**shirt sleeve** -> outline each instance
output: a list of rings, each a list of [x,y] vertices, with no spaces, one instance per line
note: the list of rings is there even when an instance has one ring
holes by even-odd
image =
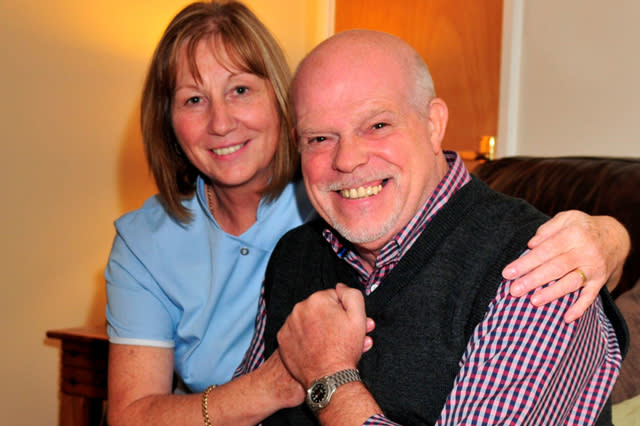
[[[563,319],[563,313],[577,300],[579,293],[575,292],[541,307],[532,306],[530,296],[515,298],[509,294],[510,280],[501,283],[496,297],[489,306],[486,316],[476,328],[460,363],[461,367],[437,425],[474,424],[591,424],[595,422],[611,391],[619,372],[621,356],[614,330],[603,311],[599,298],[580,319],[568,325]]]
[[[256,316],[254,334],[250,345],[240,365],[234,373],[233,377],[236,378],[255,370],[264,363],[264,354],[265,348],[264,333],[266,322],[266,302],[264,296],[264,284],[261,289],[258,305],[258,312]]]
[[[615,332],[604,312],[599,297],[580,319],[570,324],[564,323],[563,314],[577,299],[580,293],[573,293],[541,307],[532,306],[530,296],[515,298],[509,295],[510,280],[501,283],[496,297],[489,306],[486,316],[476,328],[461,361],[461,369],[456,377],[452,391],[448,397],[437,425],[482,424],[594,424],[610,393],[619,373],[622,358]],[[368,418],[364,425],[398,425],[382,415],[378,414]]]
[[[106,315],[107,321],[107,331],[111,343],[133,344],[169,348],[174,347],[174,327],[172,318],[166,307],[151,289],[155,284],[153,278],[143,264],[130,249],[120,235],[116,234],[107,266],[105,272],[107,299]]]
[[[384,415],[380,414],[375,414],[366,420],[363,426],[401,426],[401,425],[390,420],[385,417]]]

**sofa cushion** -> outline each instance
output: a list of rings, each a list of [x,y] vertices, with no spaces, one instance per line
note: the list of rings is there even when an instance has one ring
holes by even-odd
[[[631,337],[629,340],[629,347],[625,358],[622,364],[619,377],[614,387],[612,395],[612,400],[614,404],[624,401],[635,396],[640,395],[640,281],[630,290],[619,296],[616,300],[616,304],[624,317]]]
[[[592,215],[606,215],[613,216],[625,226],[631,236],[631,252],[624,266],[622,277],[612,295],[616,298],[621,294],[633,287],[640,277],[640,159],[596,157],[508,157],[481,163],[472,172],[497,191],[527,200],[538,209],[551,216],[563,210],[577,209]]]

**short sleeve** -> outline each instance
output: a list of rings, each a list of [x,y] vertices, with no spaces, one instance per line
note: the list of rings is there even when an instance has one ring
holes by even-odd
[[[170,348],[174,346],[174,324],[161,291],[154,279],[145,266],[136,256],[127,245],[121,236],[117,234],[114,240],[111,252],[105,272],[107,300],[106,314],[107,322],[107,330],[110,342],[124,344],[132,344]]]

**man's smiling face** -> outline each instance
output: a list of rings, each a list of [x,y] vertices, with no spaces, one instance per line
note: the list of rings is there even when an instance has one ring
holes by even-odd
[[[351,39],[347,36],[331,41],[343,45],[332,49],[318,49],[304,62],[295,79],[292,93],[296,116],[296,134],[301,154],[303,174],[307,191],[314,206],[321,216],[343,236],[357,245],[359,251],[376,253],[405,226],[425,202],[444,174],[439,157],[442,157],[438,140],[433,143],[431,109],[446,108],[440,99],[424,100],[421,112],[415,102],[414,83],[406,60],[391,61],[388,52],[395,46],[382,43],[371,46],[367,40]]]

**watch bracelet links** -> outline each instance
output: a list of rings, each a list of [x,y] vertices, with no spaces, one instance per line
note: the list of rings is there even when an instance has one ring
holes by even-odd
[[[205,426],[211,426],[211,424],[208,411],[208,396],[211,390],[218,386],[216,385],[210,385],[203,391],[202,396],[202,414]]]
[[[321,378],[313,382],[311,386],[307,391],[308,396],[307,396],[306,400],[313,412],[316,412],[326,406],[331,398],[331,396],[337,388],[345,384],[353,382],[360,382],[361,378],[357,369],[345,369]],[[327,400],[324,404],[320,405],[309,399],[309,392],[314,387],[314,383],[323,382],[328,386],[330,386],[334,389],[326,396]]]
[[[335,374],[333,378],[336,388],[347,383],[358,381],[361,381],[361,378],[357,369],[346,369],[348,370],[343,370]]]

